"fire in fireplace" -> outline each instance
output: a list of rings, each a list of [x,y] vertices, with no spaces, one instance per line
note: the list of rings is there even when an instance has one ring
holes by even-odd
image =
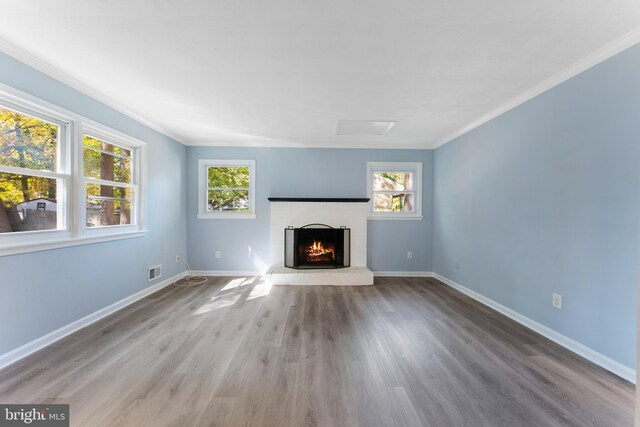
[[[344,227],[336,228],[323,224],[310,224],[299,228],[288,227],[285,231],[285,266],[290,268],[305,269],[336,268],[348,267],[350,263],[350,229]]]
[[[325,248],[325,244],[321,241],[316,241],[314,240],[312,244],[308,245],[302,249],[305,260],[310,263],[323,262],[335,262],[335,252],[334,247],[327,243]]]

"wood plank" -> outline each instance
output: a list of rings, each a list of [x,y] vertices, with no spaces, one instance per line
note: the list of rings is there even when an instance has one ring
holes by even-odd
[[[271,288],[259,277],[236,278],[214,277],[203,285],[187,288],[166,288],[72,335],[0,372],[0,400],[4,403],[70,403],[72,426],[168,425],[237,426],[427,426],[436,425],[511,426],[515,425],[626,426],[633,425],[634,386],[432,278],[377,278],[373,287],[292,286]]]

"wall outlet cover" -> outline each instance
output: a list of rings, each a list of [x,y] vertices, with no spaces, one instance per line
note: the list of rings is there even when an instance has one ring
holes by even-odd
[[[557,309],[562,309],[562,295],[555,293],[553,293],[552,296],[552,306]]]

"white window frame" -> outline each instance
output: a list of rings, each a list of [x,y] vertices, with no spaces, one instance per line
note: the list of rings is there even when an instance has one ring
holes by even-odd
[[[42,241],[53,241],[70,237],[72,232],[71,197],[73,186],[71,170],[71,141],[74,131],[74,121],[68,116],[60,112],[47,108],[29,100],[20,98],[9,93],[0,92],[0,107],[56,125],[60,128],[56,157],[56,172],[38,170],[0,165],[0,172],[4,172],[46,178],[53,178],[58,179],[57,196],[57,230],[37,230],[20,232],[0,233],[0,248],[36,243]]]
[[[146,189],[146,145],[142,142],[95,123],[83,123],[79,147],[81,160],[80,165],[81,183],[78,194],[78,200],[85,202],[78,216],[84,236],[101,236],[122,233],[138,232],[144,230],[146,209],[145,202],[147,197],[143,193]],[[133,197],[131,201],[131,224],[95,227],[86,227],[86,184],[96,184],[129,188],[133,190]],[[112,182],[84,176],[84,135],[130,150],[131,154],[131,183]]]
[[[256,163],[255,160],[230,160],[208,159],[199,159],[198,212],[197,219],[256,219],[255,186]],[[209,187],[208,186],[208,167],[249,167],[249,210],[245,212],[239,211],[212,212],[206,211]]]
[[[369,199],[369,210],[368,219],[373,220],[422,220],[422,162],[367,162],[367,194]],[[381,193],[378,191],[374,192],[373,187],[374,180],[373,179],[374,174],[381,172],[409,172],[414,174],[414,189],[405,191],[414,195],[414,210],[411,212],[378,212],[374,211],[374,193]]]
[[[59,179],[58,198],[58,230],[39,230],[20,232],[0,233],[0,256],[5,256],[86,244],[144,236],[146,231],[146,144],[91,120],[9,86],[0,83],[0,106],[60,126],[60,139],[58,147],[56,172],[31,170],[0,165],[0,172],[5,172]],[[135,213],[136,223],[130,226],[94,227],[85,227],[86,194],[83,165],[83,135],[86,130],[92,135],[100,136],[121,146],[136,148],[138,156],[135,168],[138,190],[136,194],[137,208]]]

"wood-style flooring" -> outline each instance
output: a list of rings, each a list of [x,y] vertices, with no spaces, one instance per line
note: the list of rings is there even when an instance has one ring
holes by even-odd
[[[632,426],[635,392],[633,386],[432,278],[376,278],[376,285],[368,287],[267,287],[261,278],[214,278],[200,286],[188,288],[168,287],[0,372],[0,403],[70,403],[73,426],[509,426]]]

